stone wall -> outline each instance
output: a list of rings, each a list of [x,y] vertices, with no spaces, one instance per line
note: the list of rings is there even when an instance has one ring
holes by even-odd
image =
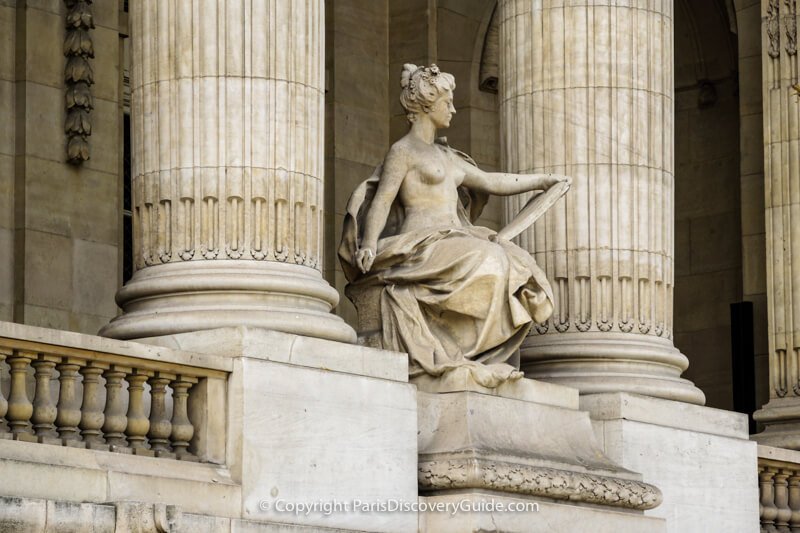
[[[2,1],[0,10],[0,111],[12,120],[5,122],[0,133],[0,319],[60,329],[94,333],[118,312],[113,299],[120,276],[120,165],[121,161],[120,56],[119,6],[112,0],[92,4],[95,27],[91,32],[95,56],[90,62],[94,72],[92,134],[89,138],[91,158],[78,167],[66,163],[64,72],[65,3],[59,1],[27,2]]]
[[[344,294],[345,280],[336,252],[341,236],[342,224],[348,199],[359,183],[367,179],[382,160],[389,147],[389,86],[396,80],[387,74],[389,70],[388,44],[389,0],[339,0],[326,3],[326,141],[325,158],[326,190],[325,249],[324,274],[329,283],[339,291],[341,298],[336,312],[352,325],[356,324],[355,308]]]
[[[762,101],[761,26],[760,2],[756,0],[735,0],[738,42],[740,135],[740,156],[742,263],[743,300],[753,302],[754,326],[754,339],[756,359],[756,405],[763,405],[769,399],[769,366],[767,324],[766,240],[765,217],[763,114]]]
[[[676,163],[675,182],[675,344],[691,361],[685,376],[704,391],[709,406],[732,409],[730,304],[742,300],[739,162],[739,120],[736,72],[736,36],[732,33],[728,14],[720,2],[675,2]]]

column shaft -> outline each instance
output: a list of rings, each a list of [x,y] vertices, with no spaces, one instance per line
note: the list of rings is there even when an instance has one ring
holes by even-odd
[[[680,375],[689,362],[672,344],[673,254],[673,35],[672,2],[595,2],[573,6],[554,0],[500,0],[500,72],[501,128],[503,167],[513,173],[552,172],[573,176],[573,190],[519,239],[520,245],[530,251],[553,283],[557,307],[550,321],[536,327],[522,348],[522,366],[528,376],[578,387],[582,393],[625,391],[703,404],[703,393]],[[504,212],[508,218],[517,212],[528,198],[521,196],[507,199]]]
[[[143,0],[131,3],[132,73],[134,278],[116,297],[125,314],[107,326],[101,334],[119,338],[134,338],[234,325],[250,325],[343,341],[355,340],[354,331],[328,311],[338,302],[338,294],[321,277],[323,221],[324,9],[322,0],[229,1],[217,0]]]
[[[762,0],[762,54],[765,166],[765,217],[766,225],[770,400],[754,417],[767,425],[767,429],[755,437],[760,443],[800,450],[800,109],[799,62],[797,51],[797,35],[798,17],[796,0]]]

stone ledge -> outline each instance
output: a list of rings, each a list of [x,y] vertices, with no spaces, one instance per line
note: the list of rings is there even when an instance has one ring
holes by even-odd
[[[662,495],[659,489],[652,485],[643,482],[586,473],[470,457],[442,460],[420,461],[418,475],[421,491],[435,491],[468,489],[491,490],[508,493],[514,493],[574,502],[641,510],[653,509],[662,503]]]
[[[132,341],[124,341],[91,335],[0,321],[0,344],[3,338],[14,339],[13,345],[17,346],[20,341],[33,343],[53,345],[55,354],[69,355],[70,349],[77,350],[84,356],[86,351],[92,351],[165,363],[184,365],[227,372],[232,371],[232,362],[227,358],[159,346],[154,346]]]
[[[408,359],[407,354],[280,332],[266,329],[241,326],[139,339],[139,342],[181,350],[195,351],[228,359],[243,357],[293,365],[403,382],[408,382]]]
[[[457,368],[447,372],[441,377],[437,378],[427,375],[422,375],[414,378],[410,381],[416,385],[421,392],[440,394],[445,393],[472,392],[505,398],[576,410],[579,408],[579,390],[570,387],[525,378],[512,381],[507,381],[495,388],[490,388],[477,384],[467,368]]]
[[[5,440],[0,440],[0,470],[3,474],[3,482],[0,486],[0,497],[37,498],[71,502],[101,503],[110,501],[129,500],[178,504],[189,512],[208,513],[230,517],[240,516],[241,502],[241,487],[232,478],[227,468],[214,465],[91,450]]]
[[[45,533],[55,531],[75,531],[99,533],[163,532],[178,533],[302,533],[309,532],[332,533],[352,531],[319,527],[310,527],[286,523],[267,523],[193,513],[185,513],[176,505],[152,504],[136,501],[125,501],[97,504],[41,499],[6,497],[0,496],[0,531],[23,531],[27,533]]]
[[[749,430],[747,415],[743,414],[671,400],[657,398],[622,392],[584,395],[580,397],[580,409],[589,412],[593,420],[603,421],[621,419],[677,429],[739,439],[747,439]]]
[[[555,502],[517,495],[500,496],[476,492],[421,497],[420,502],[432,507],[441,505],[458,506],[468,505],[472,508],[484,509],[488,505],[495,506],[495,510],[464,512],[426,512],[420,514],[419,531],[442,533],[485,532],[525,533],[579,532],[606,533],[635,532],[664,533],[667,525],[664,519],[647,516],[637,512],[591,507],[587,505],[573,505],[563,502]],[[519,511],[521,504],[535,505],[536,509],[532,511]],[[497,505],[504,505],[504,510],[496,509]]]

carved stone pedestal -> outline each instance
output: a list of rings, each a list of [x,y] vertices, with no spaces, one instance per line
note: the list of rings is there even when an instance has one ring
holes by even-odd
[[[459,390],[453,385],[460,380],[455,370],[448,383],[429,381],[418,383],[419,433],[419,493],[427,502],[464,501],[464,508],[450,514],[433,511],[421,514],[420,521],[428,531],[474,531],[499,519],[494,531],[552,531],[555,524],[562,530],[584,530],[573,525],[590,523],[609,514],[609,522],[619,531],[663,531],[664,521],[645,517],[642,512],[661,503],[661,491],[654,486],[643,482],[640,474],[622,468],[606,457],[594,435],[588,414],[577,409],[578,390],[524,379],[505,388],[480,391],[466,385]],[[539,503],[538,510],[510,511],[508,504]],[[492,502],[503,505],[508,510],[491,509]]]

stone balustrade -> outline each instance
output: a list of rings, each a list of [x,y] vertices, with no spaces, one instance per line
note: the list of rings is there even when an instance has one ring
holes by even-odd
[[[228,376],[224,371],[123,355],[117,353],[49,344],[21,339],[0,337],[0,375],[8,375],[8,385],[0,388],[0,438],[39,443],[193,461],[209,460],[203,436],[208,428],[198,427],[208,420],[207,409],[224,409],[224,397],[209,398],[211,389],[218,396],[224,394],[224,386],[207,387],[208,380],[224,384]]]
[[[800,453],[794,451],[766,446],[758,446],[758,465],[759,503],[761,531],[765,533],[786,533],[800,531]]]

